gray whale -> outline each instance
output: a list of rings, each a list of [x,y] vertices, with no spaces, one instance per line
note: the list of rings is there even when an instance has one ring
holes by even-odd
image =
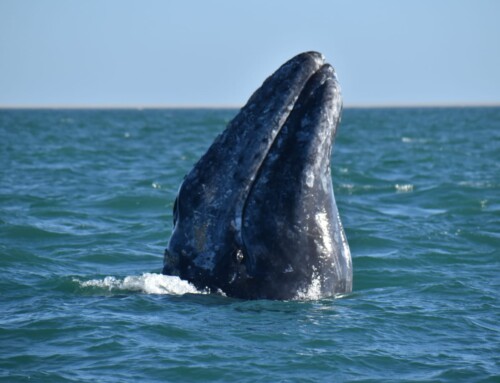
[[[294,57],[283,65],[263,83],[196,164],[181,184],[174,206],[174,228],[165,253],[163,274],[175,275],[192,283],[198,288],[222,292],[228,296],[246,299],[291,299],[311,296],[317,298],[352,292],[352,260],[334,197],[330,165],[331,151],[342,108],[340,88],[334,70],[318,52],[305,52]]]

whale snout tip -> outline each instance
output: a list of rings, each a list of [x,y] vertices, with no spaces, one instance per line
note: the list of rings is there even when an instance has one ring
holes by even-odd
[[[326,62],[326,58],[325,57],[322,53],[315,51],[306,51],[308,52],[304,52],[303,55],[307,55],[308,56],[314,60],[319,64],[322,65]]]

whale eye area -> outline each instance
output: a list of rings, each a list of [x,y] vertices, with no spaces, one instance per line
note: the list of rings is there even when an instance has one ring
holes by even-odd
[[[237,263],[241,264],[243,262],[244,258],[243,251],[242,253],[241,249],[237,249],[234,254],[235,259]]]

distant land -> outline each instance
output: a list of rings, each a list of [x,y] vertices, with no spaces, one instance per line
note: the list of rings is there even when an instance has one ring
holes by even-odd
[[[148,110],[153,109],[239,109],[244,105],[200,104],[156,104],[144,105],[112,104],[77,104],[73,105],[69,104],[51,104],[47,105],[43,104],[10,105],[0,105],[0,110],[13,109],[32,109],[55,110],[67,110],[76,109],[80,110],[121,109],[130,109],[139,110],[144,109]],[[465,102],[461,103],[452,102],[448,103],[418,103],[370,104],[344,104],[344,109],[357,108],[450,108],[473,107],[500,107],[500,102]]]

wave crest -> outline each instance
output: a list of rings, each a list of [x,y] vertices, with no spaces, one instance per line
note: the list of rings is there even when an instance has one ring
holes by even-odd
[[[139,276],[127,276],[122,279],[112,276],[108,276],[102,279],[94,279],[86,281],[82,281],[74,279],[80,286],[84,288],[91,287],[103,289],[110,291],[118,290],[119,291],[135,291],[150,294],[166,294],[173,295],[196,294],[204,294],[204,291],[200,291],[190,283],[175,276],[169,276],[153,273],[145,273]]]

